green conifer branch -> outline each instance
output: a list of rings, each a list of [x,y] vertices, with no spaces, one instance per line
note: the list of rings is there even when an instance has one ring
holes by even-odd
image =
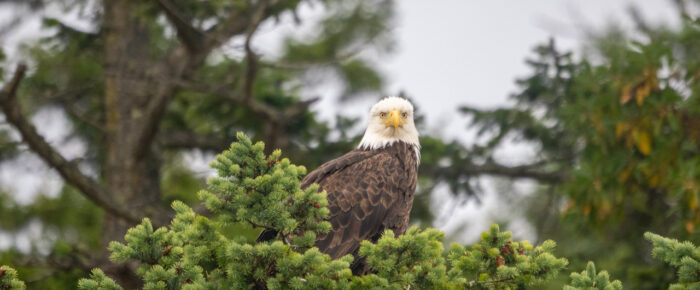
[[[88,290],[122,290],[123,288],[118,285],[115,281],[105,275],[102,270],[98,269],[94,269],[91,274],[89,279],[81,279],[78,283],[78,288]]]
[[[563,290],[622,290],[622,283],[618,280],[610,281],[607,271],[596,272],[595,265],[594,263],[589,261],[585,270],[580,273],[573,272],[570,276],[572,280],[571,285],[566,285]]]
[[[7,290],[22,290],[26,289],[25,283],[18,279],[16,271],[12,268],[8,266],[0,266],[0,289]]]
[[[449,274],[451,280],[461,287],[480,289],[503,288],[531,285],[551,279],[567,266],[568,262],[565,258],[557,258],[551,254],[557,244],[550,240],[545,241],[541,246],[534,247],[527,241],[516,242],[512,241],[512,232],[500,232],[498,225],[493,224],[489,232],[482,233],[480,242],[470,247],[452,244],[448,257],[448,262],[451,267]]]
[[[700,289],[700,255],[700,249],[689,241],[681,242],[675,239],[668,238],[648,232],[643,236],[653,244],[652,255],[655,258],[663,261],[678,269],[679,283],[671,285],[669,289]]]

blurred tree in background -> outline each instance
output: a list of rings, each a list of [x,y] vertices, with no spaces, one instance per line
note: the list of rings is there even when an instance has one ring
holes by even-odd
[[[572,54],[558,51],[554,41],[535,48],[535,57],[527,61],[534,71],[531,75],[517,81],[522,90],[512,96],[514,106],[492,110],[481,110],[464,106],[461,111],[472,117],[472,124],[488,139],[484,146],[475,146],[465,156],[492,162],[494,149],[512,139],[533,145],[537,150],[536,161],[520,168],[536,171],[533,178],[541,181],[538,189],[522,203],[529,208],[529,216],[538,236],[555,239],[561,246],[559,253],[570,259],[572,268],[583,268],[587,261],[592,260],[632,289],[664,289],[674,278],[674,271],[649,258],[650,245],[640,238],[647,231],[697,242],[700,222],[699,194],[700,110],[700,23],[696,15],[689,15],[682,2],[678,2],[681,25],[677,28],[654,26],[644,21],[636,10],[631,9],[631,16],[639,30],[632,36],[615,27],[592,35],[583,59],[576,61]],[[456,179],[463,175],[457,161],[454,166],[446,167]],[[552,289],[561,288],[562,281]]]

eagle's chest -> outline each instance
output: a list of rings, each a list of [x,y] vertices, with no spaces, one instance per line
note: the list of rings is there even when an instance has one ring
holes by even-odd
[[[395,175],[397,179],[393,184],[397,187],[388,193],[393,194],[396,201],[387,213],[383,224],[385,229],[391,229],[397,234],[403,234],[407,229],[409,218],[413,203],[417,181],[417,168],[418,166],[417,155],[412,146],[400,146],[401,144],[395,148],[388,148],[399,161],[397,164],[400,168],[396,168]]]

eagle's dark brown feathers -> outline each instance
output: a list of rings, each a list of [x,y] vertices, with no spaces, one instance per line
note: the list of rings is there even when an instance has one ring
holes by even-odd
[[[417,179],[417,158],[414,146],[403,142],[397,142],[382,149],[368,150],[357,149],[324,164],[306,176],[301,183],[301,187],[305,188],[314,183],[320,184],[320,190],[326,190],[330,213],[328,220],[332,226],[331,232],[318,236],[315,246],[322,252],[336,259],[348,254],[355,256],[355,261],[351,267],[356,274],[362,274],[366,271],[364,263],[357,255],[361,240],[369,240],[375,243],[386,229],[392,229],[396,235],[404,234],[407,228],[409,216],[413,202]],[[259,241],[272,239],[276,234],[265,230],[258,239]]]

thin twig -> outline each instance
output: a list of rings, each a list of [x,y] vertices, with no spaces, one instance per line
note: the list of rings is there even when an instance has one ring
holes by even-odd
[[[263,18],[265,10],[269,2],[264,0],[259,3],[251,22],[247,30],[244,47],[246,54],[246,74],[243,91],[243,102],[246,103],[252,98],[252,92],[257,72],[258,60],[258,56],[253,51],[251,47],[252,37],[257,30]]]

